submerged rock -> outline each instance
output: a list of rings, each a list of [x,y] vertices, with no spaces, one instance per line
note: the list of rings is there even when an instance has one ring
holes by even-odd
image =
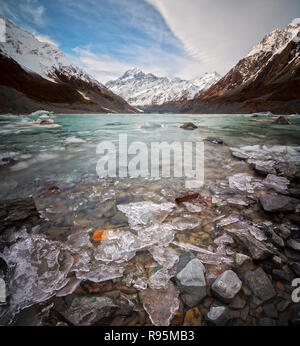
[[[247,174],[241,173],[237,174],[234,174],[236,175],[229,177],[229,184],[230,188],[238,190],[243,192],[254,193],[255,189],[260,188],[263,186],[260,181],[259,181],[255,179],[251,176]]]
[[[231,317],[231,312],[227,307],[223,306],[214,306],[214,305],[210,307],[210,309],[206,312],[205,316],[205,320],[206,318],[207,322],[215,326],[226,326],[228,322]]]
[[[197,307],[194,308],[189,310],[186,313],[184,321],[184,326],[202,326],[204,321],[203,315]]]
[[[71,323],[76,326],[89,326],[94,324],[102,319],[110,316],[118,307],[111,298],[104,296],[100,297],[92,296],[85,296],[73,295],[65,298],[67,308],[59,310],[59,311],[65,319]]]
[[[265,211],[274,213],[279,212],[293,212],[299,204],[299,202],[297,199],[286,196],[275,194],[266,194],[260,197],[260,201],[262,206]]]
[[[38,223],[39,219],[39,214],[37,210],[33,198],[26,198],[24,199],[19,199],[4,201],[0,201],[0,234],[7,229],[12,228],[18,229],[26,227],[30,228],[34,227]]]
[[[300,276],[300,263],[296,262],[290,262],[289,265],[290,269],[292,269],[294,273],[298,276]]]
[[[248,163],[253,167],[255,171],[262,175],[272,174],[276,174],[276,170],[274,166],[276,163],[276,162],[271,160],[267,161],[257,160],[248,160]]]
[[[266,259],[274,255],[274,252],[269,249],[260,241],[259,241],[249,234],[247,230],[241,229],[235,229],[227,231],[236,239],[236,241],[240,243],[245,247],[246,247],[250,254],[252,258],[256,259],[257,260],[261,260]]]
[[[196,125],[191,122],[187,122],[189,123],[184,123],[180,128],[187,130],[194,130],[198,128]]]
[[[242,286],[242,282],[241,281],[238,277],[232,270],[228,270],[218,277],[214,283],[213,284],[211,288],[216,297],[221,299],[221,300],[225,302],[229,302],[237,295],[240,290]]]
[[[214,137],[209,137],[204,140],[204,141],[211,142],[209,143],[216,144],[224,144],[224,141],[222,139]]]
[[[292,249],[298,251],[300,251],[300,241],[297,241],[293,239],[291,239],[287,241],[287,246]]]
[[[245,281],[247,285],[250,289],[254,295],[264,302],[266,302],[270,300],[276,296],[276,292],[272,284],[272,283],[266,273],[260,268],[255,271],[249,271],[245,273]]]
[[[288,186],[290,183],[290,181],[284,177],[280,177],[276,175],[272,174],[269,174],[265,180],[264,179],[263,184],[267,187],[276,191],[280,193],[288,190]]]
[[[275,120],[274,121],[275,124],[286,125],[292,125],[292,124],[290,120],[287,116],[281,116],[279,117]]]
[[[240,253],[236,253],[235,256],[235,264],[240,267],[247,263],[250,264],[252,263],[252,259],[250,257]]]
[[[200,303],[207,295],[207,289],[205,275],[205,268],[200,260],[192,257],[189,253],[184,253],[180,258],[177,268],[176,282],[180,290],[181,294],[183,300],[188,306],[193,307]]]

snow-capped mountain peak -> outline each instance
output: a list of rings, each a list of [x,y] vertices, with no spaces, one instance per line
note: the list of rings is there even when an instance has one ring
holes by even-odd
[[[100,88],[104,88],[104,86],[86,73],[81,69],[71,63],[58,47],[47,42],[42,42],[30,33],[20,28],[3,17],[0,17],[6,21],[6,42],[0,42],[0,51],[3,55],[13,59],[25,69],[30,72],[35,73],[48,80],[55,82],[59,74],[63,74],[71,78],[79,79],[85,82],[93,84]]]
[[[52,110],[66,112],[69,107],[74,107],[72,111],[102,113],[115,112],[136,113],[137,111],[121,98],[114,94],[94,78],[88,74],[82,69],[71,63],[61,50],[55,45],[41,41],[32,34],[20,28],[5,18],[1,16],[1,19],[5,21],[6,25],[5,40],[0,41],[0,69],[3,73],[0,74],[0,85],[2,89],[0,104],[0,111],[5,111],[21,113],[34,111],[38,109]],[[15,99],[22,99],[22,102],[14,102]]]
[[[146,74],[138,68],[133,68],[124,73],[120,78],[106,83],[106,87],[126,100],[132,105],[136,106],[159,105],[167,102],[174,101],[189,100],[194,98],[198,94],[209,87],[218,80],[221,78],[217,73],[207,74],[191,81],[183,80],[177,77],[170,79],[166,77],[158,77],[151,73]]]
[[[278,114],[283,114],[286,110],[294,112],[297,108],[297,104],[300,98],[299,80],[300,74],[300,24],[294,22],[281,29],[275,29],[264,37],[261,42],[254,46],[252,50],[243,58],[221,79],[206,91],[201,94],[197,101],[229,103],[244,104],[243,109],[251,109],[251,111],[275,110]]]
[[[270,34],[266,35],[260,43],[253,47],[253,48],[247,56],[248,57],[258,54],[270,52],[270,53],[275,54],[284,48],[291,40],[295,40],[299,36],[300,28],[300,24],[294,24],[290,23],[285,29],[277,29],[273,30]]]

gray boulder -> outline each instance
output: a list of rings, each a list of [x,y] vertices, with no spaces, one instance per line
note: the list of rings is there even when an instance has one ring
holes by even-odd
[[[234,230],[228,230],[235,240],[243,246],[248,250],[252,258],[256,260],[261,260],[266,259],[274,255],[274,252],[267,248],[263,243],[259,241],[249,234],[246,230],[242,229],[237,229],[239,230],[232,229]]]
[[[293,239],[291,239],[287,241],[287,246],[292,249],[296,251],[300,251],[300,242]]]
[[[275,297],[276,296],[276,292],[272,284],[272,283],[266,273],[260,268],[255,271],[249,271],[245,273],[245,280],[246,284],[255,296],[257,297],[264,302],[268,301]]]
[[[205,315],[205,318],[208,323],[213,325],[216,326],[226,326],[231,317],[231,310],[224,306],[220,306],[212,305]]]
[[[277,176],[275,170],[275,174],[269,174],[265,180],[264,179],[263,184],[267,187],[276,191],[277,192],[282,193],[287,192],[290,181],[284,177]]]
[[[300,263],[296,262],[291,262],[290,261],[289,266],[293,271],[296,275],[300,277]]]
[[[283,270],[277,269],[273,269],[272,272],[272,276],[274,280],[278,280],[279,281],[290,283],[292,279],[291,275],[287,272]]]
[[[203,141],[209,142],[213,144],[224,144],[224,141],[222,139],[214,137],[209,137],[207,138]]]
[[[266,194],[260,197],[260,202],[262,206],[265,211],[274,213],[279,212],[293,212],[296,208],[299,203],[300,202],[296,199],[286,196],[274,194]]]
[[[183,300],[188,306],[193,307],[200,303],[207,295],[207,286],[205,276],[205,268],[201,261],[196,258],[191,258],[194,256],[185,252],[184,254],[180,256],[180,259],[177,267],[176,282],[181,294]]]
[[[251,264],[252,263],[252,259],[250,257],[240,253],[236,253],[235,256],[235,264],[239,267],[240,267],[247,263],[247,264]]]
[[[279,117],[275,120],[274,121],[275,124],[284,125],[292,125],[291,121],[290,120],[287,116],[281,116]]]
[[[198,128],[196,125],[190,122],[186,123],[184,123],[180,128],[187,130],[194,130]]]
[[[238,277],[232,270],[227,270],[229,271],[226,271],[216,279],[211,288],[214,295],[221,300],[229,303],[238,293],[241,290],[242,284],[241,280]]]

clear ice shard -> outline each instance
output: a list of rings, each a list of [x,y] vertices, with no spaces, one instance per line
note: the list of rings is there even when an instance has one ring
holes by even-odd
[[[254,193],[255,189],[263,187],[262,183],[258,180],[247,174],[243,173],[240,173],[233,176],[229,177],[229,184],[230,188],[238,190],[243,192]]]
[[[10,298],[9,310],[5,312],[5,316],[1,316],[0,320],[4,319],[6,323],[11,323],[14,315],[23,309],[31,306],[36,303],[42,302],[47,300],[63,289],[69,282],[67,276],[73,264],[73,259],[69,256],[60,256],[61,248],[60,243],[47,240],[38,234],[29,236],[25,239],[20,240],[8,248],[4,249],[2,256],[9,268],[13,268],[8,283],[8,291]]]
[[[97,283],[103,282],[109,280],[115,279],[123,276],[124,270],[124,266],[115,264],[109,265],[111,264],[95,263],[94,263],[88,272],[80,271],[76,272],[76,277],[81,280],[88,280]]]
[[[146,201],[142,202],[132,203],[125,205],[118,205],[117,208],[127,216],[130,226],[134,229],[140,229],[141,226],[145,226],[158,223],[162,223],[169,214],[176,206],[175,204],[171,203],[167,203],[157,204],[150,201]]]
[[[195,204],[189,202],[185,202],[182,204],[186,207],[187,211],[191,212],[192,213],[201,213],[202,211],[202,207],[199,206]]]
[[[175,285],[170,281],[165,289],[156,290],[154,289],[149,289],[141,293],[141,299],[145,310],[148,314],[152,322],[156,326],[169,326],[170,322],[179,308],[180,302],[178,298],[179,296],[179,291]]]
[[[177,230],[182,231],[196,228],[197,227],[201,224],[201,220],[200,220],[197,218],[192,217],[188,215],[183,215],[183,216],[175,218],[172,221],[172,226]]]
[[[230,257],[224,257],[222,253],[215,253],[199,247],[193,245],[188,243],[178,242],[173,241],[172,243],[177,246],[186,250],[191,251],[197,252],[197,258],[199,258],[200,259],[202,263],[215,265],[224,264],[232,264],[234,260]]]
[[[156,246],[157,247],[152,247],[149,251],[151,254],[154,260],[161,265],[166,268],[169,269],[173,268],[175,264],[179,261],[179,257],[176,250],[172,248],[168,247],[164,247]]]

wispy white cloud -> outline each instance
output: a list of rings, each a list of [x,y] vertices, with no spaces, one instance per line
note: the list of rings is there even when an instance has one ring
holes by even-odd
[[[68,57],[73,63],[79,66],[85,70],[100,82],[104,83],[110,80],[117,78],[127,70],[131,68],[132,66],[116,59],[110,56],[103,54],[96,54],[91,51],[90,47],[77,47],[73,49],[73,54],[69,54]]]
[[[15,0],[8,0],[6,3],[2,1],[0,3],[0,13],[13,21],[18,24],[25,23],[30,23],[34,24],[38,26],[42,26],[46,23],[45,16],[45,7],[40,4],[39,0],[21,0],[23,1]]]
[[[145,0],[151,4],[159,11],[174,34],[182,43],[187,54],[198,60],[201,64],[201,72],[215,70],[221,73],[225,73],[240,59],[251,50],[252,47],[268,33],[276,27],[280,28],[286,26],[292,19],[293,13],[300,9],[300,5],[299,0],[289,0],[287,5],[287,0],[254,0],[250,1],[228,0],[154,0]]]
[[[178,77],[187,79],[191,79],[199,76],[200,64],[195,58],[179,56],[171,53],[162,53],[159,48],[150,49],[138,45],[127,47],[127,52],[124,52],[124,48],[121,48],[122,54],[126,53],[127,59],[118,59],[109,55],[93,53],[92,47],[78,47],[73,50],[73,54],[68,55],[69,59],[92,75],[102,83],[118,78],[129,69],[136,67],[141,68],[144,72],[155,74],[159,76]]]
[[[44,6],[40,5],[38,0],[22,0],[22,1],[19,6],[24,15],[27,15],[31,17],[33,21],[36,25],[43,25],[45,24],[45,20],[44,13],[45,15],[45,10]]]
[[[35,32],[34,36],[41,42],[43,42],[48,43],[57,47],[59,47],[59,44],[57,42],[47,35],[37,34]]]

